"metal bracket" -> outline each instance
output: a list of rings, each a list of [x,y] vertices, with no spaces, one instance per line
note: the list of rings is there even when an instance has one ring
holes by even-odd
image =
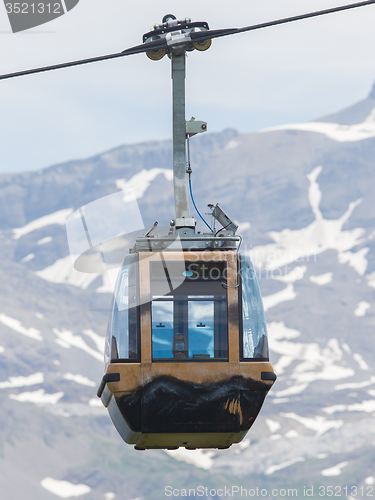
[[[196,224],[196,222],[194,218],[190,217],[183,217],[181,218],[176,218],[175,221],[175,225],[176,229],[183,228],[195,228]]]
[[[152,227],[148,230],[144,236],[145,237],[152,237],[157,236],[157,230],[158,222],[156,221]]]
[[[199,133],[206,132],[207,130],[207,122],[196,120],[195,121],[195,117],[193,117],[188,121],[186,121],[186,136],[190,137]]]
[[[182,33],[178,32],[174,33],[175,32],[171,33],[168,33],[165,38],[168,46],[174,46],[184,44],[191,42],[191,38],[189,34],[190,33]]]
[[[223,231],[225,230],[227,234],[232,234],[233,236],[236,232],[238,228],[238,224],[235,223],[224,211],[220,206],[218,203],[214,206],[210,204],[208,206],[212,211],[211,215],[224,227],[219,231]]]

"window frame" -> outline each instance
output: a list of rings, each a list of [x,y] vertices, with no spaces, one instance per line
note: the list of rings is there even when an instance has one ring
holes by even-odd
[[[164,301],[169,301],[173,302],[173,315],[175,315],[175,302],[183,302],[181,299],[175,298],[177,296],[167,294],[161,299],[152,300],[151,284],[152,282],[152,273],[151,266],[156,263],[150,259],[149,265],[150,285],[150,300],[149,307],[151,326],[151,363],[191,363],[202,362],[206,363],[213,362],[229,362],[229,336],[228,317],[229,313],[228,302],[228,295],[226,287],[223,287],[225,292],[225,299],[215,301],[214,297],[209,299],[199,298],[185,299],[187,312],[189,308],[189,302],[202,301],[212,301],[214,304],[214,326],[216,317],[220,315],[220,307],[214,303],[224,302],[225,316],[226,321],[224,326],[225,330],[224,334],[226,345],[226,356],[221,358],[173,358],[153,358],[153,349],[152,306],[153,302]],[[226,259],[221,259],[217,261],[223,266],[223,278],[214,279],[205,279],[200,277],[194,282],[211,282],[213,281],[227,284],[228,263]],[[187,267],[191,264],[209,264],[216,261],[199,259],[195,260],[183,259]],[[168,263],[176,262],[176,259],[166,260],[158,263],[164,266]],[[215,345],[215,325],[214,327],[214,347]],[[185,330],[188,332],[188,322]],[[186,276],[184,282],[189,278]],[[188,320],[188,312],[186,318]],[[202,297],[198,295],[195,297]]]
[[[119,271],[113,296],[111,306],[111,315],[109,320],[106,338],[106,342],[109,342],[109,348],[110,354],[109,359],[109,363],[141,363],[141,333],[140,310],[141,306],[139,304],[139,255],[135,253],[126,256]],[[112,358],[113,350],[113,339],[116,339],[117,349],[119,349],[118,342],[118,338],[113,334],[115,311],[117,307],[117,314],[119,314],[116,298],[122,269],[125,265],[131,266],[132,264],[134,271],[134,284],[136,296],[136,305],[126,309],[128,316],[128,337],[130,340],[130,323],[129,318],[130,314],[135,314],[135,321],[132,323],[134,328],[135,336],[136,357],[130,358]],[[129,290],[129,282],[128,284],[127,290]]]
[[[243,291],[242,268],[242,258],[243,254],[238,253],[237,263],[238,273],[238,281],[239,285],[238,290],[239,329],[239,356],[240,362],[269,362],[269,357],[257,357],[245,358],[243,354],[244,353],[243,346],[244,335],[243,314]],[[257,279],[253,265],[250,258],[249,258],[257,285],[259,296],[264,314],[264,309],[259,283]],[[267,327],[265,328],[267,341],[268,341],[268,336]],[[268,352],[269,354],[269,347]]]

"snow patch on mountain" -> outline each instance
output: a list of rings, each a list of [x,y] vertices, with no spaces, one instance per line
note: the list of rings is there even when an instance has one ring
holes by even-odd
[[[209,470],[212,466],[214,462],[213,459],[216,453],[212,451],[202,450],[203,449],[191,450],[187,450],[183,448],[176,450],[162,450],[176,460],[178,461],[182,461],[195,466],[195,467],[204,469],[205,470]]]
[[[283,469],[292,465],[298,462],[302,462],[305,461],[305,457],[297,457],[277,465],[271,466],[266,469],[265,474],[268,475],[272,474],[276,471]]]
[[[154,169],[146,170],[144,169],[140,172],[136,174],[129,180],[124,179],[120,179],[116,180],[116,187],[122,190],[133,189],[135,194],[136,198],[141,198],[149,187],[152,181],[159,175],[164,175],[167,181],[173,181],[173,171],[170,169],[156,168],[152,168]]]
[[[47,237],[41,239],[36,242],[38,246],[39,245],[43,245],[48,243],[52,241],[53,238],[51,236],[47,236]]]
[[[310,281],[320,286],[323,286],[331,282],[332,282],[332,278],[333,274],[332,272],[328,272],[323,274],[315,276],[313,275],[309,277]]]
[[[370,369],[368,365],[361,355],[357,353],[353,354],[353,356],[354,360],[359,364],[359,368],[362,370],[368,370]]]
[[[362,123],[350,125],[341,125],[336,123],[324,122],[312,122],[284,125],[268,128],[260,131],[260,133],[270,132],[280,130],[296,130],[306,132],[312,132],[325,135],[328,138],[338,142],[354,142],[375,137],[375,107]]]
[[[272,275],[272,278],[286,283],[294,283],[295,281],[303,279],[303,277],[307,270],[307,266],[297,266],[291,270],[288,274],[279,276],[276,276],[274,272]]]
[[[370,249],[368,247],[364,247],[357,252],[343,252],[339,253],[338,258],[339,264],[343,264],[347,263],[357,271],[360,276],[362,276],[365,274],[368,264],[368,260],[367,262],[366,256]]]
[[[357,307],[354,312],[354,314],[358,317],[364,316],[366,313],[366,312],[371,306],[368,302],[364,301],[362,301],[358,303]]]
[[[282,320],[281,322],[272,322],[267,325],[267,327],[270,339],[270,342],[273,342],[275,340],[290,339],[298,337],[301,335],[299,331],[285,326],[285,324]]]
[[[275,370],[279,375],[283,373],[285,369],[296,362],[298,363],[294,368],[290,378],[297,380],[298,384],[295,389],[291,388],[284,391],[279,391],[275,394],[279,397],[298,393],[305,389],[305,385],[317,380],[336,380],[353,376],[356,372],[351,368],[343,366],[336,363],[342,360],[343,354],[337,339],[330,339],[325,347],[321,348],[317,343],[309,343],[291,342],[283,339],[281,332],[285,329],[285,324],[281,328],[277,323],[269,325],[269,340],[270,350],[281,356],[274,366]],[[284,330],[287,336],[289,330]]]
[[[34,328],[25,328],[19,320],[12,318],[0,312],[0,322],[13,330],[26,336],[34,339],[40,341],[44,340],[40,331]]]
[[[68,217],[73,212],[73,208],[68,208],[47,215],[37,219],[29,223],[22,227],[13,229],[13,238],[17,240],[23,236],[38,229],[40,229],[50,225],[65,225]]]
[[[280,416],[287,418],[293,419],[303,425],[307,428],[312,430],[316,432],[316,436],[320,436],[326,432],[331,429],[337,429],[343,426],[343,421],[339,420],[328,420],[322,416],[315,416],[314,418],[310,418],[302,417],[294,413],[280,413]]]
[[[84,340],[80,335],[74,335],[72,331],[66,330],[65,329],[61,330],[54,328],[53,331],[58,338],[55,342],[66,349],[73,347],[79,348],[96,359],[102,362],[103,360],[103,353],[91,348]]]
[[[54,405],[64,396],[64,392],[60,392],[51,394],[45,393],[45,389],[41,389],[33,392],[24,392],[17,395],[11,394],[8,398],[21,402],[32,403],[42,405]]]
[[[341,475],[342,469],[348,466],[349,464],[349,462],[342,462],[332,467],[321,471],[321,474],[324,476],[336,476]]]
[[[265,419],[265,423],[266,423],[271,433],[275,433],[276,432],[281,428],[281,424],[278,422],[271,419]]]
[[[29,262],[30,260],[34,259],[35,255],[34,253],[31,253],[29,254],[23,258],[22,258],[20,262],[23,263]]]
[[[101,336],[90,329],[85,329],[87,330],[83,330],[83,333],[89,337],[95,344],[97,348],[98,351],[104,355],[105,343],[105,337]]]
[[[8,381],[0,382],[0,389],[12,388],[19,387],[29,386],[44,383],[44,377],[43,373],[39,372],[29,376],[23,377],[24,376],[13,377],[9,377]]]
[[[37,276],[45,280],[53,283],[66,284],[86,289],[100,274],[92,273],[84,273],[76,271],[73,266],[70,255],[60,259],[59,259],[46,268],[35,272]]]
[[[360,403],[355,403],[351,405],[335,405],[323,409],[326,413],[331,414],[339,412],[352,412],[356,411],[361,412],[371,413],[375,412],[375,399],[370,400],[365,400]]]
[[[63,378],[70,381],[73,381],[79,384],[92,387],[95,387],[97,384],[86,377],[79,374],[75,374],[67,373],[63,375]]]
[[[366,276],[366,278],[368,286],[369,286],[375,289],[375,272],[372,272],[372,273]]]
[[[235,139],[231,139],[226,145],[224,149],[226,151],[237,148],[240,144],[241,143],[237,140]]]
[[[105,408],[102,403],[101,400],[96,397],[89,400],[89,402],[88,402],[90,407],[99,407],[105,410]]]
[[[110,492],[109,492],[105,494],[105,496],[104,500],[114,500],[116,496],[114,493]],[[138,499],[138,500],[140,500],[142,499]],[[136,500],[137,500],[137,499],[133,499]]]
[[[355,389],[362,388],[375,384],[375,376],[371,376],[370,380],[365,381],[361,382],[357,382],[342,384],[336,385],[333,390]]]
[[[317,167],[307,176],[310,182],[308,197],[315,219],[312,223],[305,227],[297,230],[285,229],[279,232],[275,231],[270,232],[269,236],[276,242],[267,245],[254,247],[249,253],[254,264],[258,269],[274,270],[279,269],[293,262],[307,262],[311,259],[315,260],[317,255],[329,250],[336,250],[338,254],[338,262],[342,264],[347,263],[361,275],[365,273],[368,263],[366,257],[369,248],[363,248],[355,253],[349,251],[362,242],[365,229],[357,228],[350,230],[343,230],[343,226],[350,218],[355,208],[361,203],[362,198],[350,203],[346,212],[339,219],[324,219],[319,207],[321,194],[317,179],[323,167]]]
[[[119,268],[109,269],[107,269],[107,272],[103,273],[102,278],[102,285],[96,289],[96,293],[114,293],[115,287],[117,281],[117,277],[119,273],[120,269],[120,266]]]
[[[263,296],[263,302],[264,310],[266,311],[275,306],[286,301],[293,300],[295,299],[297,295],[295,291],[292,283],[289,283],[286,288],[274,294],[266,296]]]
[[[292,385],[286,389],[279,391],[274,391],[273,390],[272,395],[274,395],[278,398],[283,398],[286,396],[294,395],[299,394],[305,390],[308,386],[307,382],[306,384],[298,384]],[[280,371],[276,372],[280,375]],[[281,373],[283,373],[282,369]]]
[[[48,491],[61,498],[67,498],[78,497],[87,494],[92,490],[89,486],[82,484],[73,484],[67,481],[54,480],[53,478],[47,477],[41,481],[41,486]]]

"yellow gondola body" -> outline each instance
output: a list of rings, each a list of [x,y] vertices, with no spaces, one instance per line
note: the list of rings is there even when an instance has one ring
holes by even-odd
[[[233,250],[205,250],[201,251],[138,252],[127,257],[124,263],[128,293],[126,307],[119,311],[125,288],[119,277],[112,315],[110,319],[107,338],[107,370],[103,380],[101,398],[122,438],[137,449],[162,448],[226,448],[241,441],[255,420],[267,393],[276,378],[269,360],[263,312],[256,278],[251,265],[252,290],[258,295],[255,302],[259,310],[245,312],[243,307],[244,275],[240,268],[247,259]],[[250,331],[244,339],[244,314],[257,314],[261,325],[261,338]],[[245,359],[245,350],[249,340],[258,342],[250,354],[257,357]],[[159,322],[158,310],[161,306],[165,323]],[[200,340],[205,335],[210,339],[204,346]],[[163,329],[164,339],[158,340],[159,331]],[[121,313],[126,320],[118,319]],[[182,275],[181,281],[174,281]]]

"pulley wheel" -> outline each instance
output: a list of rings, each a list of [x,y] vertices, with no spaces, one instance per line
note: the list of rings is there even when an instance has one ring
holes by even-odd
[[[146,51],[146,55],[152,60],[156,61],[162,59],[166,53],[166,50],[164,49],[158,49],[160,50],[156,50]]]
[[[162,20],[162,23],[165,23],[170,20],[175,20],[176,18],[177,17],[171,14],[168,14],[164,16]]]
[[[193,42],[193,44],[194,48],[200,51],[204,51],[209,49],[212,43],[212,39],[208,39],[203,41],[199,41]]]

